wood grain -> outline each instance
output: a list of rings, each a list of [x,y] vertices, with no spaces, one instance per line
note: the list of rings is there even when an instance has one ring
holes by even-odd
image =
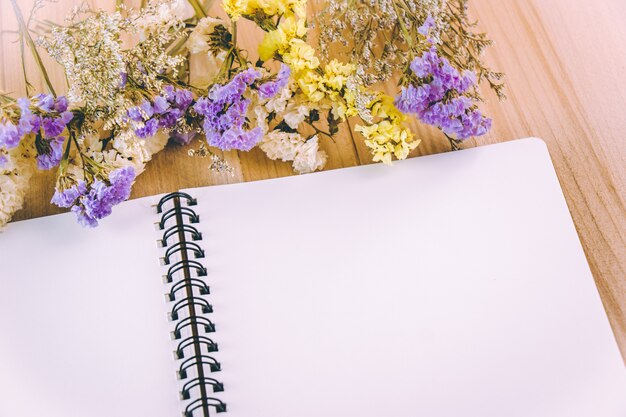
[[[600,5],[592,1],[552,0],[472,0],[470,11],[497,44],[486,53],[487,63],[507,74],[507,101],[499,103],[491,92],[484,91],[488,100],[483,109],[495,120],[493,130],[486,136],[468,142],[465,146],[483,145],[529,136],[542,137],[547,143],[565,196],[622,353],[626,358],[626,237],[625,179],[626,85],[623,79],[626,68],[626,4],[623,0],[606,0]],[[189,187],[271,178],[293,174],[289,164],[268,160],[258,149],[248,153],[228,152],[225,156],[235,169],[233,176],[209,172],[207,160],[187,157],[185,148],[171,146],[156,156],[134,187],[133,198]],[[9,1],[0,1],[0,88],[17,96],[24,94],[24,83],[20,65],[15,22]],[[330,156],[326,170],[372,162],[361,141],[352,141],[345,128],[335,143],[327,141],[323,146]],[[15,216],[16,220],[52,214],[59,211],[48,203],[53,191],[54,176],[51,172],[34,176],[24,209]],[[424,140],[413,156],[441,152],[448,149],[447,143],[437,131],[414,123],[414,131]],[[39,16],[59,22],[77,0],[61,0],[40,12]],[[260,32],[245,24],[239,33],[242,44],[253,50],[260,38]],[[51,77],[55,86],[64,86],[63,73],[46,56],[44,60],[52,67]],[[36,88],[43,91],[43,85],[31,60],[27,71]],[[90,5],[110,9],[114,0],[90,0]],[[32,0],[17,0],[23,10],[29,10]]]

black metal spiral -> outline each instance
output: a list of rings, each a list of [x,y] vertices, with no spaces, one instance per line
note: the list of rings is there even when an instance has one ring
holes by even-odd
[[[161,214],[159,229],[164,230],[162,238],[158,242],[165,251],[161,262],[169,267],[163,281],[168,285],[166,300],[172,304],[168,316],[171,321],[176,323],[171,335],[173,340],[178,342],[173,356],[179,361],[177,376],[179,380],[186,380],[180,392],[181,399],[190,401],[186,404],[183,417],[209,417],[214,413],[226,412],[226,404],[217,398],[209,397],[209,393],[221,392],[225,389],[223,383],[207,375],[221,371],[221,363],[211,353],[218,351],[218,344],[205,334],[215,333],[215,324],[204,315],[212,313],[214,307],[203,297],[210,294],[210,288],[202,278],[207,276],[207,269],[197,260],[205,257],[205,252],[197,242],[202,241],[202,235],[192,224],[199,222],[199,217],[194,210],[188,207],[198,204],[196,200],[186,193],[175,192],[164,196],[157,205],[157,212]]]

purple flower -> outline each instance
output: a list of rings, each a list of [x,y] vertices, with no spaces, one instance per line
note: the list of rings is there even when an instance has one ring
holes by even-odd
[[[428,16],[426,20],[424,21],[423,25],[418,28],[418,32],[424,36],[428,36],[430,30],[435,27],[436,23],[432,16]]]
[[[132,184],[136,177],[135,171],[133,167],[129,166],[112,171],[109,177],[111,184],[110,193],[110,197],[113,204],[118,204],[130,197]]]
[[[37,101],[37,106],[42,110],[45,112],[51,112],[55,103],[54,97],[52,95],[48,94],[39,94],[34,97]]]
[[[273,97],[288,84],[289,78],[291,74],[290,67],[282,63],[279,72],[275,81],[270,81],[259,86],[259,96],[263,99],[268,99]]]
[[[25,113],[23,112],[20,117],[18,124],[18,131],[20,136],[22,137],[28,134],[38,132],[41,126],[42,121],[41,117],[33,114],[29,112]]]
[[[61,119],[65,125],[69,124],[69,122],[73,119],[74,115],[73,112],[69,111],[65,111],[60,114]]]
[[[87,188],[85,183],[86,182],[82,181],[68,188],[59,191],[57,188],[51,200],[51,202],[59,207],[66,208],[73,206],[76,201],[79,197],[87,193]]]
[[[146,138],[154,136],[156,134],[158,127],[158,120],[156,119],[151,119],[146,122],[145,122],[144,126],[139,128],[135,130],[135,134],[139,137],[142,138]]]
[[[30,113],[30,108],[29,108],[31,103],[29,99],[25,97],[22,97],[17,99],[17,103],[22,113],[26,113],[24,112]]]
[[[461,73],[449,63],[447,59],[439,56],[434,46],[420,56],[415,58],[410,65],[411,70],[418,79],[417,83],[404,87],[394,101],[396,106],[401,112],[415,114],[424,123],[438,127],[448,136],[461,140],[485,134],[491,128],[491,120],[483,116],[471,99],[465,94],[476,84],[476,75],[470,71]]]
[[[134,169],[131,167],[124,167],[111,172],[107,181],[97,179],[88,187],[86,183],[82,181],[75,185],[62,191],[56,190],[51,202],[61,207],[71,207],[71,211],[77,215],[77,219],[80,224],[85,227],[94,227],[98,225],[99,220],[111,214],[113,206],[129,198],[132,184],[136,176]]]
[[[125,72],[121,72],[120,75],[120,82],[118,86],[118,88],[122,89],[126,86],[128,79],[128,74]]]
[[[168,110],[170,106],[170,104],[165,97],[161,96],[156,96],[153,103],[154,111],[154,112],[158,114],[162,114]]]
[[[261,127],[250,130],[243,129],[246,123],[246,114],[251,101],[243,97],[249,86],[256,80],[261,77],[261,73],[252,67],[239,73],[227,84],[214,86],[207,97],[199,98],[194,107],[197,113],[204,117],[203,128],[209,145],[218,147],[223,150],[237,149],[247,151],[253,147],[261,140],[263,133]]]
[[[187,132],[182,132],[177,130],[172,133],[171,138],[173,140],[178,143],[182,145],[187,145],[192,141],[196,134],[196,132],[192,130]]]
[[[152,117],[154,113],[154,110],[150,102],[144,99],[140,105],[139,107],[143,112],[144,116],[148,119]]]
[[[129,117],[132,121],[139,122],[143,121],[143,116],[139,107],[136,106],[131,108],[127,112]]]
[[[66,97],[65,96],[61,96],[59,97],[58,97],[54,105],[54,110],[60,113],[62,113],[66,111],[68,107],[68,102]]]
[[[62,158],[63,152],[63,146],[64,138],[61,137],[50,140],[48,143],[49,145],[48,153],[44,154],[37,155],[37,165],[40,170],[48,170],[53,168],[57,166],[60,162]]]
[[[0,123],[0,147],[4,147],[7,149],[11,149],[17,147],[21,139],[17,128],[11,121],[7,121],[4,123]]]
[[[174,99],[174,88],[173,86],[168,84],[163,89],[163,93],[168,101],[173,101]]]
[[[166,85],[163,89],[162,94],[154,98],[152,103],[144,99],[142,103],[138,106],[130,108],[127,113],[129,119],[135,122],[145,122],[134,128],[135,133],[140,137],[144,138],[153,136],[159,128],[170,129],[176,126],[180,118],[184,117],[187,109],[193,100],[193,96],[190,91],[182,89],[176,89],[171,85]]]
[[[175,126],[178,120],[182,114],[182,110],[174,108],[162,115],[158,121],[158,127],[161,128],[169,129]]]
[[[1,153],[0,154],[0,168],[4,168],[9,161],[9,155],[3,152]]]
[[[215,134],[208,137],[208,144],[224,150],[238,149],[239,150],[248,151],[259,143],[263,136],[263,132],[261,128],[257,127],[251,130],[246,131],[238,127],[233,127],[223,132],[221,135]]]
[[[193,96],[190,90],[178,89],[174,94],[174,101],[177,107],[181,109],[185,109],[191,104],[193,100]]]
[[[57,136],[61,134],[65,128],[66,125],[61,118],[48,117],[44,117],[42,124],[45,138],[52,138]]]

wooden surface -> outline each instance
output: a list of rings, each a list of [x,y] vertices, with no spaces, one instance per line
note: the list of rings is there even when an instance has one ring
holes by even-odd
[[[542,137],[547,143],[569,207],[622,353],[626,358],[626,237],[625,180],[626,94],[626,3],[622,0],[605,0],[600,4],[587,0],[471,0],[471,13],[497,44],[487,52],[486,59],[489,64],[507,74],[507,101],[499,103],[489,91],[484,109],[494,120],[494,128],[487,136],[467,142],[465,146],[483,145],[528,136]],[[134,187],[133,198],[175,190],[180,188],[270,178],[292,174],[290,164],[267,160],[261,151],[229,152],[225,156],[235,169],[234,176],[210,173],[207,159],[189,158],[183,148],[171,146],[154,158]],[[15,21],[8,0],[1,0],[0,5],[1,46],[0,51],[0,88],[17,96],[24,94]],[[54,178],[52,172],[34,177],[25,207],[14,218],[25,219],[59,212],[49,202],[53,190]],[[326,141],[323,146],[330,155],[326,170],[371,162],[368,152],[359,140],[355,143],[344,133],[336,143]],[[414,130],[423,141],[414,156],[446,151],[449,145],[435,130],[414,124]],[[60,0],[55,4],[49,5],[37,16],[60,22],[70,6],[79,0]],[[261,33],[244,26],[239,33],[242,44],[254,50]],[[28,73],[35,86],[43,91],[43,86],[31,62]],[[57,86],[65,85],[61,71],[56,67],[52,74],[52,82]],[[90,0],[89,4],[109,9],[114,0]],[[17,0],[24,10],[28,10],[33,0]]]

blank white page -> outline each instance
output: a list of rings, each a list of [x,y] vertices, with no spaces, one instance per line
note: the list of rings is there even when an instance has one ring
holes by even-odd
[[[71,213],[9,224],[0,234],[0,417],[180,417],[181,408],[170,339],[170,324],[167,320],[161,269],[153,222],[158,218],[151,206],[154,197],[126,202],[114,208],[114,213],[95,230],[81,228]]]
[[[374,165],[259,182],[186,190],[197,198],[210,285],[214,320],[222,372],[214,376],[225,383],[225,391],[214,395],[227,402],[229,417],[460,417],[626,417],[626,372],[546,149],[541,140],[529,139],[404,161],[392,167]]]

